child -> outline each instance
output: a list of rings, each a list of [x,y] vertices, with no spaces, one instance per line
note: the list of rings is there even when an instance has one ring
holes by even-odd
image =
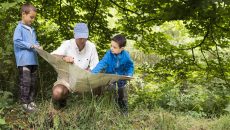
[[[22,6],[21,11],[21,20],[18,24],[15,30],[13,39],[14,43],[14,50],[16,61],[17,67],[19,71],[19,76],[20,96],[20,100],[24,109],[28,111],[33,111],[36,109],[36,105],[34,102],[35,88],[35,84],[37,76],[37,67],[38,65],[37,54],[34,48],[39,46],[39,44],[36,38],[35,30],[31,26],[31,25],[34,21],[36,16],[36,8],[32,5],[27,3]]]
[[[126,40],[124,36],[120,35],[117,35],[113,37],[111,43],[111,49],[108,51],[107,52],[103,58],[92,71],[94,73],[98,73],[102,71],[103,70],[105,70],[105,73],[121,75],[132,76],[134,71],[134,66],[129,54],[124,48],[126,45]],[[116,99],[118,102],[118,104],[121,109],[123,113],[127,114],[128,110],[128,100],[127,96],[126,87],[127,81],[125,80],[120,80],[114,83],[114,87],[118,86],[118,98]]]

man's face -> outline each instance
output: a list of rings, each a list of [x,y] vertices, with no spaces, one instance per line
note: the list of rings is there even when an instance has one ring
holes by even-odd
[[[36,12],[31,10],[27,15],[24,11],[22,14],[22,21],[25,25],[29,25],[30,26],[34,21],[36,16]]]
[[[79,49],[83,49],[86,43],[87,39],[88,38],[77,38],[79,39],[75,39],[76,44],[78,45]]]

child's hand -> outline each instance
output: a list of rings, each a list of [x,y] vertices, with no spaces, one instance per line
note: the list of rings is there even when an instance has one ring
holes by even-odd
[[[62,58],[65,62],[73,64],[74,62],[74,58],[69,56],[65,56]]]
[[[35,45],[33,45],[29,48],[33,48],[31,49],[35,48]]]
[[[37,48],[43,50],[42,46],[36,45],[32,45],[31,48]]]
[[[35,47],[40,49],[43,50],[43,47],[38,45],[35,45]]]

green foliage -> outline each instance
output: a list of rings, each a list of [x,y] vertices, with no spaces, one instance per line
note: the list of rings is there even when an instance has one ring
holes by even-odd
[[[1,96],[0,101],[0,127],[1,129],[5,129],[9,127],[8,126],[5,120],[5,119],[4,115],[6,110],[10,108],[11,108],[12,102],[13,101],[12,98],[12,93],[5,91],[0,91],[0,98]]]
[[[224,89],[223,90],[224,84],[220,79],[214,79],[208,83],[200,83],[204,80],[194,82],[187,79],[187,81],[182,80],[180,81],[175,81],[176,78],[171,79],[169,78],[164,79],[164,83],[158,81],[162,79],[147,79],[150,77],[146,75],[146,81],[141,81],[142,85],[137,85],[141,83],[139,80],[133,81],[132,90],[130,96],[130,100],[131,108],[144,108],[153,109],[159,106],[163,108],[171,110],[184,112],[188,112],[195,116],[202,116],[209,117],[214,115],[218,116],[221,114],[225,113],[226,109],[225,108],[229,101],[229,92]],[[194,115],[193,113],[197,113]],[[145,87],[139,87],[143,86]]]
[[[228,115],[225,115],[223,116],[212,124],[211,127],[211,129],[220,130],[226,130],[230,129],[230,124],[229,123],[230,119]]]
[[[26,124],[29,122],[34,127],[40,129],[44,127],[48,129],[64,129],[67,125],[71,129],[129,129],[129,127],[135,129],[184,129],[189,127],[182,126],[174,120],[176,117],[168,113],[160,114],[154,113],[147,115],[157,107],[161,107],[171,111],[179,111],[197,117],[207,117],[218,116],[228,111],[228,107],[230,95],[229,78],[230,74],[229,41],[230,2],[227,0],[204,0],[200,1],[196,0],[154,0],[115,0],[88,0],[84,1],[80,0],[56,1],[52,0],[46,1],[42,1],[32,0],[31,2],[38,8],[37,19],[33,25],[36,30],[39,42],[45,50],[50,52],[57,48],[63,40],[73,38],[73,28],[76,22],[87,22],[90,30],[90,40],[96,43],[100,57],[104,56],[104,52],[108,49],[111,36],[117,33],[122,33],[134,42],[135,51],[136,55],[132,54],[136,66],[135,75],[138,79],[133,81],[130,93],[130,106],[133,111],[130,119],[122,119],[113,105],[104,102],[110,102],[106,99],[77,101],[81,106],[76,108],[75,100],[69,101],[74,104],[68,109],[64,115],[56,115],[54,118],[54,123],[52,128],[46,122],[47,110],[48,106],[41,107],[42,111],[31,116],[23,115],[23,119],[16,129],[23,129],[28,128]],[[13,95],[17,95],[18,89],[17,80],[18,76],[13,51],[13,44],[12,39],[14,30],[20,18],[20,7],[25,0],[12,0],[10,1],[1,1],[0,8],[0,19],[1,23],[0,30],[1,34],[0,41],[0,87],[1,91],[10,91]],[[39,59],[38,100],[42,102],[48,100],[50,96],[53,83],[56,79],[56,74],[52,67],[41,58]],[[227,123],[229,116],[220,121],[220,127],[212,127],[219,129],[228,128]],[[6,124],[5,117],[0,117],[0,124]],[[143,112],[139,112],[141,107],[150,109]],[[40,122],[36,124],[37,118],[39,114]],[[11,101],[2,101],[1,103],[8,103]],[[8,108],[4,107],[1,112]],[[207,128],[198,126],[198,128]]]
[[[9,107],[13,100],[12,99],[12,93],[10,92],[4,91],[0,91],[1,98],[0,99],[0,109],[2,109],[9,108]]]
[[[13,36],[13,32],[16,25],[17,17],[18,12],[17,11],[18,8],[15,8],[24,0],[20,0],[16,1],[12,1],[10,4],[7,0],[7,2],[2,2],[0,5],[0,10],[1,14],[0,19],[1,22],[0,23],[1,24],[0,29],[1,34],[0,41],[0,66],[1,69],[0,74],[0,80],[1,84],[0,85],[0,89],[5,91],[9,91],[13,92],[16,83],[16,70],[13,52],[13,45],[12,40]]]

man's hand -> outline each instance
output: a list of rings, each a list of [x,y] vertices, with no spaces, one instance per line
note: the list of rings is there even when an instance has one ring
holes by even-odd
[[[85,70],[89,72],[91,72],[90,66],[89,68],[88,66]]]
[[[65,62],[73,64],[74,62],[74,58],[69,56],[63,56],[62,58]]]

